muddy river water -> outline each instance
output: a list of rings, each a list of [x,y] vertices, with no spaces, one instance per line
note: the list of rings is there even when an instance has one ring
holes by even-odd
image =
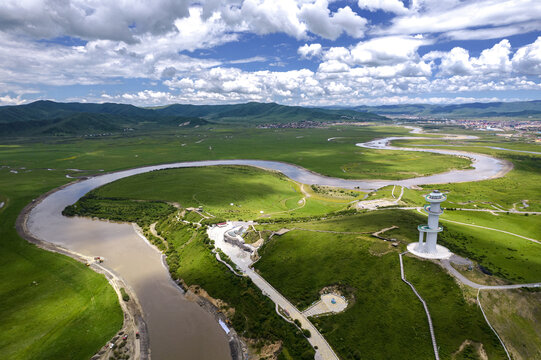
[[[103,256],[106,260],[103,265],[123,279],[138,297],[148,326],[152,358],[157,360],[168,359],[179,359],[218,360],[231,358],[226,334],[212,316],[196,304],[185,299],[170,277],[163,264],[161,254],[136,233],[131,224],[120,224],[82,218],[67,218],[60,215],[63,209],[76,201],[88,191],[118,179],[159,169],[219,165],[246,165],[279,171],[296,181],[307,184],[327,185],[368,190],[374,189],[390,184],[397,184],[406,186],[433,183],[442,183],[481,180],[501,175],[505,165],[503,161],[484,155],[459,153],[473,159],[474,169],[450,172],[432,176],[399,181],[376,180],[369,181],[346,180],[323,176],[293,165],[279,162],[254,160],[219,160],[176,163],[145,167],[101,175],[77,182],[50,194],[31,210],[27,223],[29,232],[40,239],[88,256]],[[384,139],[361,145],[380,149],[391,148]],[[422,149],[426,151],[456,155],[458,151]]]

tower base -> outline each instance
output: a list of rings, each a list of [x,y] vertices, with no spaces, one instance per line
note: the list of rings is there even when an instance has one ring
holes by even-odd
[[[436,252],[434,253],[429,253],[421,252],[417,250],[416,249],[419,243],[417,242],[413,242],[415,243],[410,243],[407,247],[408,251],[414,255],[422,258],[431,259],[447,259],[449,258],[454,254],[447,249],[447,248],[440,245],[436,245]]]

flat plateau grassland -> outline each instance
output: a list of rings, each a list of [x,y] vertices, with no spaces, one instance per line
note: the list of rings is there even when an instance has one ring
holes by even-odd
[[[163,170],[142,174],[119,180],[95,190],[91,193],[99,198],[131,199],[144,200],[159,200],[179,203],[183,208],[194,207],[202,207],[204,212],[219,217],[229,219],[256,219],[263,216],[268,217],[281,217],[322,215],[332,211],[344,209],[351,200],[331,197],[323,198],[312,197],[306,198],[302,192],[299,184],[276,172],[271,172],[251,167],[239,166],[214,166],[203,168],[191,168]]]
[[[262,129],[246,128],[180,129],[175,132],[162,133],[158,132],[143,136],[131,134],[98,138],[25,139],[16,143],[17,147],[0,147],[2,164],[16,167],[25,166],[31,169],[45,166],[57,169],[82,169],[95,172],[99,169],[114,170],[153,164],[187,161],[219,159],[255,159],[283,161],[301,166],[325,175],[354,179],[379,178],[384,179],[399,179],[441,172],[453,168],[466,168],[471,163],[464,159],[449,156],[411,152],[393,152],[365,149],[355,146],[356,143],[389,136],[406,135],[409,130],[399,127],[377,127],[373,126],[351,127],[336,126],[331,128],[309,129]],[[342,137],[332,141],[327,140],[332,137]]]

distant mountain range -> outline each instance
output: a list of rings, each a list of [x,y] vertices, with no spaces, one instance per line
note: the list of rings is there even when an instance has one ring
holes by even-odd
[[[254,102],[230,105],[191,105],[175,104],[161,107],[143,108],[125,104],[107,103],[100,104],[90,103],[59,103],[51,101],[38,101],[25,105],[0,107],[0,136],[80,135],[117,132],[131,130],[142,130],[178,127],[195,127],[221,124],[254,125],[266,123],[287,123],[305,121],[383,121],[388,119],[384,116],[397,116],[401,115],[446,118],[503,117],[526,119],[531,118],[541,119],[541,101],[476,103],[453,105],[440,105],[412,104],[400,105],[317,108],[281,105],[274,103],[260,103]]]
[[[506,102],[475,103],[448,105],[410,104],[398,105],[370,106],[359,106],[345,109],[370,112],[382,115],[413,115],[429,117],[442,118],[446,117],[451,118],[499,117],[515,117],[524,118],[533,117],[537,119],[541,119],[541,99],[534,101]]]
[[[384,120],[387,118],[368,112],[360,112],[350,109],[328,109],[281,105],[273,103],[250,103],[230,105],[185,105],[177,104],[153,108],[142,108],[131,105],[110,103],[99,104],[89,103],[59,103],[51,101],[38,101],[25,105],[0,107],[0,136],[76,135],[117,132],[129,129],[140,130],[183,126],[188,127],[203,126],[211,124],[229,123],[242,124],[283,123],[305,121],[371,121]]]

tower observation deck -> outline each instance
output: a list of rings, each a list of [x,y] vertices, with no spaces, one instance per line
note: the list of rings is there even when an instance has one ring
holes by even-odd
[[[446,248],[437,244],[437,236],[443,229],[439,224],[439,216],[444,213],[441,208],[441,203],[447,199],[446,195],[437,190],[432,192],[424,197],[430,203],[423,206],[428,215],[428,224],[418,225],[419,237],[419,242],[408,244],[408,250],[415,255],[427,258],[440,259],[450,257],[452,253]]]

